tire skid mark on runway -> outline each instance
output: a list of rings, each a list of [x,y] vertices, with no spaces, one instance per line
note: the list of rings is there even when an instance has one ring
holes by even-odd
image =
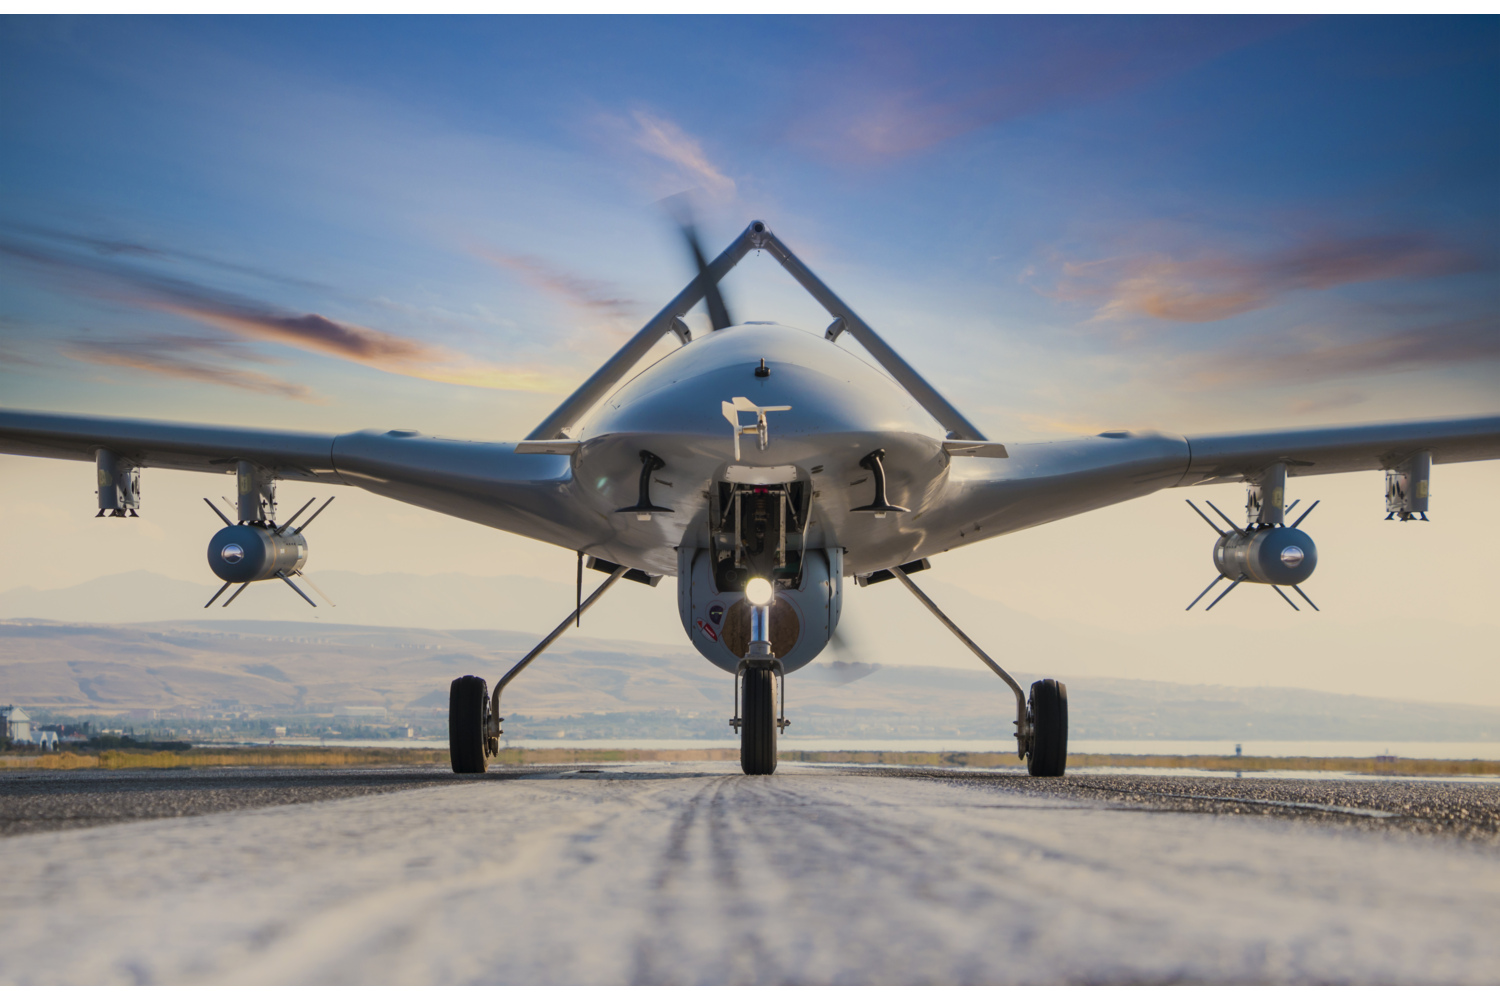
[[[935,811],[918,806],[877,817],[840,811],[837,817],[820,815],[811,816],[811,825],[825,827],[835,838],[858,853],[879,854],[879,840],[907,855],[915,881],[889,895],[949,905],[966,913],[996,908],[1013,914],[1011,948],[1024,953],[1035,941],[1035,926],[1047,924],[1046,913],[1061,904],[1093,915],[1093,919],[1122,926],[1159,927],[1168,937],[1176,917],[1155,918],[1140,911],[1140,892],[1153,893],[1152,874],[1128,870],[1109,855],[1089,858],[1031,837],[978,829],[954,829],[952,838],[942,832],[948,816],[933,817]],[[989,851],[975,851],[974,835],[1009,848],[1010,857],[1002,863]],[[1118,902],[1098,896],[1098,877],[1125,888]],[[1207,873],[1213,876],[1255,877],[1256,872],[1231,863]],[[1212,881],[1193,894],[1200,903],[1211,903],[1220,892]],[[1113,981],[1108,972],[1082,970],[1077,981]],[[1066,812],[1124,811],[1102,803],[1091,808]],[[1088,883],[1075,892],[1067,887],[1087,872]],[[1032,877],[1029,870],[1040,865],[1054,868],[1048,874]],[[929,889],[937,884],[951,887],[946,897]],[[956,971],[951,981],[963,982],[971,978]],[[1048,900],[1048,906],[1038,911],[1034,900]],[[1065,874],[1060,877],[1054,866],[1062,864]]]
[[[682,811],[673,822],[648,904],[651,915],[635,938],[630,982],[637,985],[707,982],[753,984],[779,981],[766,975],[774,967],[758,928],[774,916],[744,877],[745,868],[763,870],[752,838],[744,836],[735,815],[748,791],[743,776],[714,776],[703,788],[676,807]],[[669,972],[682,949],[700,935],[704,924],[725,921],[741,929],[730,942],[719,940],[696,946],[706,974],[686,980]],[[668,795],[678,790],[664,787],[661,792]]]
[[[658,972],[657,946],[661,928],[674,922],[675,912],[672,897],[673,887],[690,873],[693,860],[691,841],[704,801],[710,797],[714,789],[712,784],[699,789],[685,801],[676,806],[677,812],[667,831],[665,848],[658,861],[655,873],[649,882],[650,896],[643,902],[648,914],[631,947],[632,965],[629,980],[632,985],[660,983],[663,978]]]
[[[594,775],[403,792],[380,803],[369,798],[0,840],[9,885],[0,884],[0,980],[216,982],[546,983],[1441,982],[1493,982],[1500,970],[1486,927],[1500,923],[1500,868],[1494,856],[1426,840],[1414,844],[1348,827],[1142,809],[1091,798],[1044,809],[1049,798],[990,783],[933,781],[788,766],[775,776],[747,778],[726,767],[654,768],[664,781],[625,766],[619,782]],[[73,905],[21,912],[43,887]]]

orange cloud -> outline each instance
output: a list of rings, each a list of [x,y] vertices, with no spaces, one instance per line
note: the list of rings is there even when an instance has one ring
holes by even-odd
[[[225,386],[304,402],[325,403],[308,386],[272,377],[263,373],[180,357],[157,345],[138,343],[102,343],[80,342],[63,349],[64,356],[90,363],[130,368],[168,377]]]
[[[80,257],[28,244],[0,239],[0,251],[79,293],[187,318],[248,341],[273,342],[354,362],[389,373],[451,384],[545,393],[568,391],[574,380],[570,374],[545,369],[490,365],[459,352],[411,338],[310,313],[283,309],[181,279],[151,273],[109,254],[99,258]],[[169,360],[160,350],[114,353],[107,362],[104,348],[80,347],[77,356],[102,363],[122,364],[186,378],[224,381],[234,369]],[[242,372],[242,387],[256,386],[255,391],[289,392],[284,384]]]
[[[1356,340],[1332,341],[1309,336],[1291,344],[1289,349],[1271,352],[1261,343],[1256,350],[1240,350],[1197,361],[1196,380],[1206,386],[1244,382],[1273,383],[1304,383],[1361,375],[1500,361],[1500,318],[1491,317],[1442,323]]]
[[[620,320],[631,316],[640,308],[637,301],[619,294],[607,283],[567,273],[538,258],[524,255],[511,255],[481,248],[476,251],[480,257],[519,276],[529,284],[555,297],[568,304],[613,320]]]
[[[1368,237],[1320,239],[1256,258],[1210,257],[1180,260],[1160,253],[1062,265],[1062,275],[1053,294],[1069,301],[1099,301],[1096,319],[1124,319],[1142,317],[1192,323],[1212,322],[1262,308],[1291,293],[1374,281],[1416,279],[1476,270],[1481,263],[1471,254],[1419,234],[1392,234]]]

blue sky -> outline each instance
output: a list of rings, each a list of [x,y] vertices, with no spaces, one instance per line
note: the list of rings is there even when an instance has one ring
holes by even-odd
[[[1145,423],[1180,430],[1415,416],[1492,409],[1500,402],[1500,19],[203,18],[199,19],[6,19],[0,22],[0,348],[7,405],[334,428],[377,423],[398,398],[407,422],[452,432],[477,409],[494,418],[496,436],[519,436],[686,280],[685,262],[658,200],[690,190],[715,246],[760,216],[992,435],[1017,437]],[[751,261],[726,289],[737,314],[820,328],[825,319],[766,261]]]

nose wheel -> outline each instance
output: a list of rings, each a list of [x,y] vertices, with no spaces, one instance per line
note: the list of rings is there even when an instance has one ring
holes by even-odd
[[[773,665],[760,666],[745,666],[742,670],[742,689],[741,710],[731,722],[740,732],[742,769],[746,775],[769,775],[775,772],[777,765],[777,740],[780,730],[788,724],[778,711],[778,670]]]

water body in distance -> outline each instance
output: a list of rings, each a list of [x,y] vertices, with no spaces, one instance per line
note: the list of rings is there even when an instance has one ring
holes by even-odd
[[[1500,760],[1500,742],[1274,741],[1270,740],[1166,740],[1072,740],[1069,752],[1086,754],[1175,755],[1234,756],[1237,744],[1245,757],[1333,757],[1368,758],[1385,755],[1408,759],[1473,760]],[[1014,752],[1014,741],[934,738],[869,740],[838,738],[797,739],[785,736],[778,742],[782,750],[820,750],[915,752]],[[731,733],[723,739],[520,739],[507,741],[502,745],[509,748],[638,749],[654,750],[736,748],[739,740]],[[251,742],[258,746],[270,742],[280,746],[372,747],[446,749],[446,739],[400,739],[378,740],[293,738]]]

